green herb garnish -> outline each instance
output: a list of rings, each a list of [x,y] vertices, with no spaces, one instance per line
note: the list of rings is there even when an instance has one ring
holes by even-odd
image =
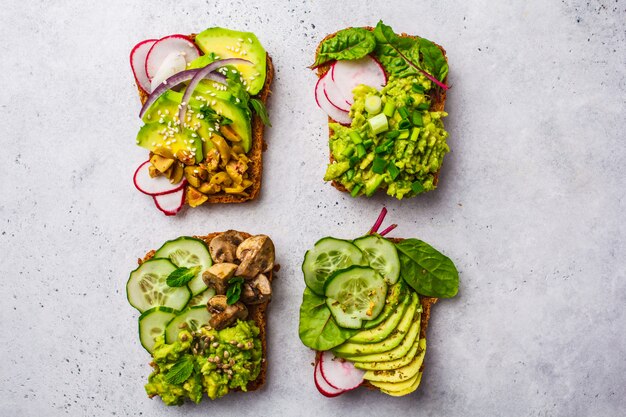
[[[179,267],[170,273],[166,280],[167,285],[171,287],[181,287],[185,285],[199,273],[202,267],[197,266],[192,268]]]
[[[235,304],[240,298],[241,292],[241,288],[244,281],[242,277],[236,277],[229,280],[228,284],[229,284],[226,294],[227,298],[227,304],[230,305]]]

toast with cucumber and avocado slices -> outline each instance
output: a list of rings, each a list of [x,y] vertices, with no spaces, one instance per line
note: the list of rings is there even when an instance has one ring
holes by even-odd
[[[385,238],[395,225],[377,233],[386,213],[384,208],[376,223],[365,236],[352,240],[325,237],[317,242],[305,255],[302,267],[306,286],[300,310],[299,335],[303,344],[317,352],[314,376],[315,384],[321,394],[331,398],[364,385],[392,396],[401,396],[409,394],[417,389],[422,379],[426,346],[426,334],[432,306],[440,298],[449,298],[457,295],[459,278],[455,265],[450,259],[426,243],[417,239]]]
[[[196,34],[186,35],[178,34],[142,41],[133,48],[130,59],[142,107],[139,115],[143,123],[137,135],[136,143],[149,151],[149,158],[135,171],[134,184],[138,190],[152,197],[157,207],[167,215],[175,215],[185,204],[195,207],[208,203],[238,203],[254,199],[260,193],[262,173],[262,154],[267,145],[264,139],[265,126],[270,124],[266,106],[274,73],[272,60],[254,33],[213,27]]]
[[[328,115],[330,159],[324,178],[340,191],[348,192],[354,197],[365,195],[369,197],[381,190],[398,199],[410,197],[435,189],[445,154],[450,150],[447,143],[448,133],[444,128],[442,119],[447,115],[444,110],[447,88],[448,63],[445,50],[440,46],[424,38],[403,33],[397,34],[380,20],[376,27],[352,27],[330,34],[319,43],[313,66],[318,76],[315,92],[316,103]]]
[[[181,405],[187,398],[198,404],[205,395],[212,399],[221,397],[232,391],[254,391],[264,386],[267,370],[267,308],[271,298],[275,264],[275,250],[272,240],[266,235],[253,235],[233,230],[220,233],[212,233],[205,236],[181,237],[166,242],[158,250],[152,250],[138,260],[139,266],[131,273],[126,286],[127,299],[131,305],[139,311],[138,326],[140,343],[152,357],[150,364],[153,368],[145,388],[149,397],[159,396],[166,405]]]

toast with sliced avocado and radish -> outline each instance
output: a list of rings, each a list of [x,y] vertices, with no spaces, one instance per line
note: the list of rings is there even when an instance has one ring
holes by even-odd
[[[274,72],[271,58],[258,39],[253,33],[214,27],[192,35],[174,35],[141,41],[131,50],[130,61],[142,106],[139,115],[143,123],[135,143],[149,151],[149,159],[138,167],[134,176],[134,184],[139,191],[152,197],[158,209],[167,215],[176,215],[185,204],[195,207],[208,203],[237,203],[255,199],[260,192],[262,173],[262,153],[265,149],[264,127],[270,123],[266,108]]]
[[[374,27],[352,27],[330,34],[319,43],[312,69],[316,70],[318,79],[315,89],[315,98],[318,105],[328,116],[330,161],[324,177],[324,181],[331,181],[334,187],[353,196],[371,196],[380,190],[398,199],[410,197],[435,189],[445,154],[450,151],[447,141],[448,135],[443,123],[447,84],[448,65],[445,50],[440,46],[424,38],[405,34],[397,34],[381,21]]]
[[[272,240],[266,235],[253,235],[233,230],[204,236],[180,237],[166,242],[158,250],[152,250],[138,260],[139,266],[131,273],[126,286],[127,300],[140,314],[138,319],[139,341],[152,358],[150,364],[153,369],[144,388],[149,397],[159,396],[166,405],[180,405],[187,399],[199,403],[205,395],[212,399],[220,398],[232,391],[253,391],[262,387],[266,381],[267,357],[267,308],[272,296],[272,284],[275,265],[275,250]]]
[[[299,320],[299,336],[304,345],[316,351],[313,376],[314,384],[323,396],[334,397],[364,385],[392,396],[404,396],[416,390],[422,380],[426,347],[426,333],[432,306],[440,298],[449,298],[457,295],[459,278],[456,267],[450,259],[423,241],[416,239],[401,239],[384,237],[397,226],[395,224],[378,233],[386,212],[385,208],[367,235],[353,240],[326,237],[320,240],[306,253],[302,267],[306,287],[304,291]]]

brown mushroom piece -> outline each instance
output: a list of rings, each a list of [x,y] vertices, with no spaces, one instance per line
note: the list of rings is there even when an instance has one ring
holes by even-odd
[[[271,298],[271,285],[267,276],[263,274],[260,274],[252,280],[245,282],[242,287],[241,297],[241,301],[249,305],[260,304],[270,300]]]
[[[224,232],[213,238],[209,244],[209,248],[210,254],[214,262],[219,263],[233,263],[236,259],[236,252],[239,245],[245,240],[243,235],[239,232],[234,230],[229,230]]]
[[[212,316],[209,323],[213,329],[220,330],[231,325],[238,319],[245,320],[248,315],[248,311],[245,305],[239,301],[232,305],[227,305],[227,297],[224,295],[216,295],[209,300],[206,307]]]
[[[228,286],[228,281],[233,277],[238,265],[230,263],[217,263],[208,268],[203,274],[203,280],[206,285],[215,289],[217,294],[220,295],[226,294]]]
[[[235,274],[236,276],[240,276],[248,279],[252,279],[262,273],[268,272],[274,267],[275,253],[274,244],[268,236],[264,235],[256,235],[245,240],[237,247],[236,256],[241,262]]]

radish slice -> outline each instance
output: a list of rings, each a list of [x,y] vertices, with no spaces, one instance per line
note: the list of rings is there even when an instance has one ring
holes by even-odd
[[[344,125],[350,125],[352,120],[351,119],[348,112],[341,110],[336,107],[328,100],[324,94],[324,88],[323,77],[318,80],[315,89],[315,97],[317,105],[323,110],[334,120]]]
[[[136,83],[144,92],[148,93],[150,90],[150,81],[146,73],[145,66],[146,58],[150,49],[157,41],[156,39],[149,39],[141,42],[134,46],[130,54],[130,63]]]
[[[358,60],[344,60],[336,61],[331,68],[331,76],[341,93],[351,106],[354,101],[352,92],[357,85],[364,84],[379,89],[386,85],[387,79],[384,70],[378,61],[368,55]]]
[[[135,187],[141,192],[148,195],[155,196],[163,195],[175,192],[183,188],[186,183],[186,179],[177,184],[173,184],[164,176],[159,176],[154,178],[149,175],[149,171],[150,161],[148,160],[140,165],[135,172],[133,179]]]
[[[151,90],[149,91],[154,91],[163,81],[176,74],[185,70],[187,64],[184,57],[178,52],[172,52],[166,57],[154,76],[151,81]]]
[[[154,201],[158,209],[168,216],[172,216],[177,214],[180,210],[184,204],[185,196],[185,190],[184,186],[177,191],[166,194],[161,195],[153,196]]]
[[[152,80],[165,60],[170,54],[175,53],[182,55],[187,64],[200,56],[200,52],[193,41],[185,35],[175,34],[160,39],[150,48],[145,63],[146,74],[150,80]]]
[[[320,362],[318,361],[315,366],[314,376],[314,380],[316,387],[321,394],[327,397],[331,398],[340,395],[345,391],[337,389],[331,386],[323,377],[320,370]]]
[[[353,363],[336,357],[329,351],[324,351],[320,358],[320,368],[321,374],[328,384],[336,389],[345,391],[354,389],[362,384],[365,371],[355,368]]]
[[[324,94],[327,100],[335,107],[340,110],[345,112],[349,112],[351,107],[350,103],[346,99],[334,82],[331,77],[329,71],[324,75],[322,83],[325,84],[322,86]]]

